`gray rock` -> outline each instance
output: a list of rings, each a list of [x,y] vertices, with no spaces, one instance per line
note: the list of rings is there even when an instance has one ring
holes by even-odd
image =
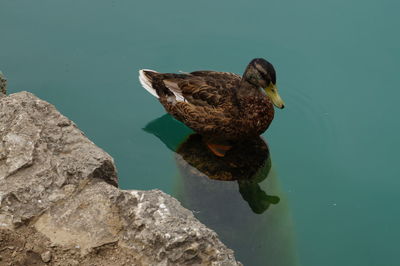
[[[46,212],[41,215],[35,223],[36,229],[48,237],[52,243],[73,248],[79,248],[83,254],[87,254],[93,248],[118,241],[119,237],[119,233],[123,230],[123,226],[118,207],[114,204],[120,192],[121,193],[119,189],[104,182],[94,182],[87,185],[78,193],[59,203],[54,205]]]
[[[59,113],[54,106],[26,92],[23,92],[0,98],[0,224],[10,228],[38,215],[54,203],[70,196],[81,188],[92,178],[99,178],[111,184],[117,185],[117,177],[113,160],[110,156],[87,139],[74,123]]]
[[[226,248],[220,241],[215,232],[209,229],[198,221],[189,210],[183,208],[177,200],[166,194],[158,190],[150,191],[132,191],[124,192],[124,197],[119,197],[118,205],[120,206],[122,215],[124,222],[133,225],[127,230],[122,231],[120,245],[135,249],[136,252],[142,253],[154,258],[157,263],[163,262],[167,265],[196,265],[194,264],[205,265],[209,264],[218,265],[237,265],[234,256],[233,251]],[[136,206],[132,204],[132,200],[137,202]],[[155,247],[149,251],[148,246]]]
[[[7,80],[1,71],[0,72],[0,97],[5,96],[7,93]]]
[[[83,255],[98,247],[115,242],[123,248],[131,249],[136,254],[141,254],[146,264],[154,265],[159,264],[163,265],[208,264],[213,262],[217,265],[236,265],[233,252],[225,247],[218,239],[216,233],[207,228],[196,219],[191,212],[183,208],[177,200],[158,190],[146,191],[124,191],[109,185],[104,182],[93,181],[84,188],[79,194],[53,206],[36,221],[35,226],[37,230],[48,237],[50,241],[59,245],[73,247],[78,245]]]
[[[67,265],[70,266],[74,266],[79,265],[79,262],[76,260],[72,259],[68,261]]]
[[[199,222],[189,210],[183,208],[177,200],[158,190],[146,191],[125,191],[117,188],[117,177],[113,159],[85,137],[75,124],[62,115],[51,105],[26,92],[21,92],[0,99],[0,227],[16,230],[27,226],[47,239],[40,258],[45,262],[52,260],[53,265],[64,265],[68,262],[82,259],[79,265],[123,265],[128,261],[134,261],[138,265],[241,265],[235,260],[233,252],[220,242],[215,232],[209,229]],[[44,251],[58,247],[63,248],[53,259],[51,253]],[[76,251],[80,252],[80,257],[70,258]],[[99,260],[98,254],[108,254]]]
[[[43,253],[42,252],[41,257],[42,261],[46,263],[50,262],[51,258],[51,252],[49,251],[47,251]]]

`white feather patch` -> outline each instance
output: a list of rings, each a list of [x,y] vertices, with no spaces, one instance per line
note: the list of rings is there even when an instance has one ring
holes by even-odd
[[[185,102],[186,100],[183,96],[180,89],[176,83],[168,80],[165,80],[163,81],[166,87],[174,94],[177,101],[181,102]]]
[[[139,79],[142,86],[150,93],[157,98],[159,98],[156,91],[152,86],[152,84],[149,78],[145,75],[144,71],[147,71],[157,73],[156,71],[147,69],[142,69],[140,70],[139,71]]]

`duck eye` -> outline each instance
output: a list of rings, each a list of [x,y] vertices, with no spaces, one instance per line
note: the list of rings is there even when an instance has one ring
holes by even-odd
[[[266,84],[270,84],[271,82],[271,80],[268,74],[264,72],[259,71],[259,73],[261,77],[266,83]]]
[[[262,78],[266,80],[267,78],[267,74],[265,72],[259,71],[259,75],[260,74]]]

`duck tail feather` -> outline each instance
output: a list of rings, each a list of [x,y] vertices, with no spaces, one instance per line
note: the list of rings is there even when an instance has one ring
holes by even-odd
[[[139,71],[139,80],[144,89],[145,89],[151,94],[157,98],[159,98],[159,96],[154,88],[153,88],[151,76],[145,74],[149,72],[152,73],[159,73],[155,71],[147,69],[142,69],[140,70]]]

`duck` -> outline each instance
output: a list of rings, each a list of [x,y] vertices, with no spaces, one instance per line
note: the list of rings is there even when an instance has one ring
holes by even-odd
[[[144,89],[157,98],[161,104],[170,115],[190,128],[203,137],[204,143],[217,157],[222,157],[238,142],[258,137],[267,130],[274,117],[274,104],[278,109],[283,109],[285,105],[279,94],[276,84],[276,72],[272,64],[263,58],[254,58],[247,66],[242,76],[234,73],[208,70],[201,70],[188,73],[184,72],[178,73],[161,73],[148,69],[139,69],[139,80]]]

